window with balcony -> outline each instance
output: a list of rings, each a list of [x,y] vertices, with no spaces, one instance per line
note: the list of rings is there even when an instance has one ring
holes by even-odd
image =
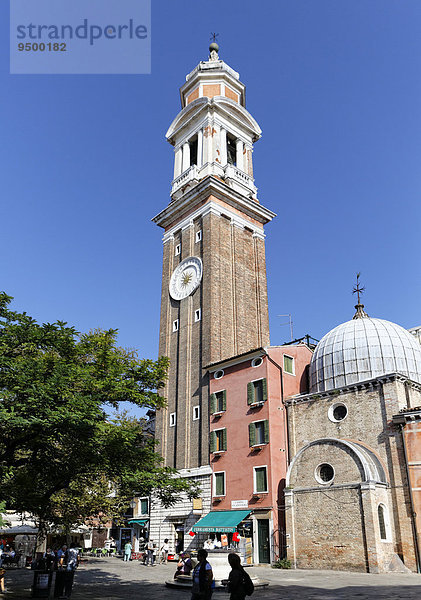
[[[222,452],[227,450],[227,433],[225,428],[220,430],[211,431],[210,436],[210,453]]]
[[[250,447],[258,446],[263,445],[269,443],[269,424],[268,420],[264,420],[260,421],[249,423],[249,443]]]
[[[265,378],[254,381],[248,383],[247,392],[247,399],[248,405],[254,405],[264,403],[267,399],[267,380]]]
[[[210,410],[211,414],[215,414],[220,413],[226,411],[226,390],[222,390],[211,394],[210,400]]]

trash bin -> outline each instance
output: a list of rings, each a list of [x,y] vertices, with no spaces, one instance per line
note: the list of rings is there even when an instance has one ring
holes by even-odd
[[[70,597],[73,583],[74,575],[74,570],[69,571],[65,570],[57,570],[56,575],[54,590],[54,598],[60,598],[64,596],[68,598]]]
[[[32,588],[32,598],[48,598],[50,594],[50,591],[52,583],[52,578],[53,574],[51,571],[47,571],[35,570]]]

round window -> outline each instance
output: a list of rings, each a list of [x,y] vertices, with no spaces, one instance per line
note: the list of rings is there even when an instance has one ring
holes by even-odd
[[[333,468],[331,464],[326,463],[322,463],[316,468],[315,475],[316,480],[321,484],[325,484],[329,483],[333,480],[335,473]]]
[[[256,357],[258,358],[254,358],[251,362],[251,366],[254,367],[258,367],[263,363],[263,359],[260,357]]]
[[[219,370],[214,373],[214,379],[220,379],[224,376],[224,372],[223,370]]]
[[[348,410],[346,405],[342,403],[336,403],[329,408],[328,412],[328,416],[331,421],[335,422],[339,422],[345,419],[348,413]]]

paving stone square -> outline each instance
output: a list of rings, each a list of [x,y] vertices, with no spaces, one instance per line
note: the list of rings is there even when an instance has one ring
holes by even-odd
[[[270,586],[255,591],[252,598],[272,600],[284,599],[295,600],[339,600],[343,599],[372,600],[421,599],[421,575],[413,574],[373,574],[310,570],[275,570],[268,567],[253,567],[247,571],[253,576],[268,580]],[[183,590],[170,589],[165,586],[165,580],[172,578],[176,567],[175,563],[145,567],[137,561],[125,562],[118,558],[100,559],[91,558],[80,566],[76,573],[72,596],[72,600],[168,600],[190,600],[190,593]],[[31,597],[31,586],[33,578],[33,571],[26,569],[9,569],[6,574],[6,598],[23,600]],[[214,594],[215,600],[228,600],[229,596],[225,591],[217,590]]]

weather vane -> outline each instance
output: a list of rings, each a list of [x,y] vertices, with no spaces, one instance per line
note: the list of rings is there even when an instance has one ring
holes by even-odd
[[[211,35],[210,40],[214,42],[215,44],[217,41],[218,36],[219,38],[219,33],[212,32]]]
[[[360,294],[362,294],[365,290],[365,286],[362,286],[361,288],[359,280],[361,273],[357,273],[357,282],[353,289],[353,294],[357,293],[358,305],[360,304]]]

